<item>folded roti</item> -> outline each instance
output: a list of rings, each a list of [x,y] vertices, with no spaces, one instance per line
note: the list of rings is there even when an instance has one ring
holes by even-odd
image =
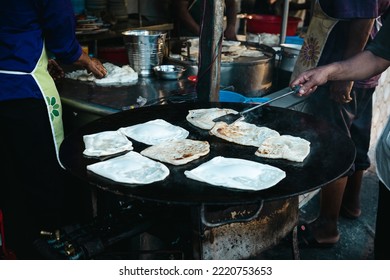
[[[210,131],[210,134],[214,135],[225,140],[242,145],[259,147],[263,142],[267,138],[280,135],[278,132],[267,127],[261,127],[242,121],[238,121],[229,125],[224,122],[217,122],[214,126]]]
[[[178,140],[188,138],[189,132],[183,128],[179,126],[174,125],[162,119],[156,119],[147,122],[134,125],[127,127],[122,127],[118,131],[129,137],[139,142],[144,143],[148,145],[154,145],[165,142],[170,141]]]
[[[256,156],[267,158],[275,158],[286,159],[291,161],[302,162],[307,156],[310,152],[310,142],[302,138],[289,135],[279,135],[281,136],[272,137],[265,139],[258,149],[255,153]]]
[[[120,183],[139,184],[149,184],[158,181],[164,180],[170,173],[168,168],[163,164],[143,156],[136,152],[131,151],[124,155],[100,162],[92,164],[87,166],[87,169],[99,175]]]
[[[97,133],[83,136],[84,146],[85,144],[85,149],[83,152],[84,155],[94,157],[98,157],[116,154],[121,152],[133,150],[132,142],[125,136],[117,131],[105,131]]]
[[[215,123],[213,120],[217,118],[231,113],[234,114],[238,114],[238,112],[232,109],[210,108],[206,108],[208,109],[199,109],[189,110],[189,112],[187,116],[186,117],[187,121],[191,123],[193,125],[202,129],[209,130],[213,127]]]
[[[188,178],[218,186],[237,189],[257,191],[269,188],[275,185],[284,178],[286,177],[286,173],[280,169],[269,165],[242,159],[234,158],[227,158],[218,156],[190,171],[185,171],[184,173]]]
[[[182,165],[192,161],[206,155],[210,152],[210,146],[207,141],[203,141],[188,139],[183,139],[181,140],[166,142],[149,147],[140,152],[141,154],[147,157],[157,160],[175,165]]]

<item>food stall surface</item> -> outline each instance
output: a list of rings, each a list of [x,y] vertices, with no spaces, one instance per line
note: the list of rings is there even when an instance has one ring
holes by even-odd
[[[313,142],[313,150],[309,159],[303,165],[276,161],[275,165],[281,164],[286,172],[288,177],[275,188],[254,193],[236,192],[225,189],[213,188],[206,184],[190,181],[182,176],[183,168],[169,167],[172,175],[163,182],[152,184],[146,188],[140,187],[130,187],[114,183],[87,173],[84,166],[91,160],[82,157],[83,144],[80,136],[99,131],[122,127],[126,124],[136,123],[153,118],[164,116],[166,120],[179,125],[191,131],[194,137],[207,138],[213,146],[210,156],[220,155],[231,156],[242,154],[253,158],[247,149],[240,146],[230,149],[231,144],[219,141],[192,127],[185,120],[185,115],[195,106],[216,106],[216,104],[188,104],[172,104],[164,106],[154,106],[107,116],[83,127],[65,139],[61,147],[61,156],[64,166],[77,177],[81,178],[106,191],[145,202],[156,202],[161,204],[190,206],[198,214],[198,205],[201,205],[202,224],[209,226],[204,221],[202,212],[204,205],[237,205],[256,204],[260,201],[277,201],[292,197],[318,188],[348,170],[354,156],[354,150],[345,149],[341,150],[333,145],[329,147],[332,137],[336,137],[341,141],[344,137],[323,123],[307,115],[289,110],[278,108],[264,108],[260,114],[260,118],[253,121],[275,128],[282,133],[292,134],[292,129],[297,133],[302,133]],[[208,247],[208,240],[215,245],[222,242],[214,242],[218,235],[213,234],[208,237],[207,231],[200,226],[199,236],[202,241],[200,253],[204,255],[200,258],[216,259],[218,256],[210,256],[204,253]],[[295,218],[282,217],[277,224],[282,225],[292,222],[289,226],[289,231],[295,225]],[[344,154],[345,162],[334,165],[335,159],[330,159],[336,155]],[[277,229],[271,229],[273,238],[282,232]],[[246,105],[236,103],[228,105],[236,109]],[[253,251],[245,252],[244,256],[251,256]],[[314,170],[323,170],[320,177]],[[252,246],[260,245],[258,238],[256,243],[251,243]],[[134,150],[139,150],[143,147],[139,147],[134,144]],[[219,255],[220,258],[226,258],[226,255]],[[196,227],[197,217],[193,221]],[[341,144],[340,147],[350,146]],[[163,228],[159,227],[159,234]],[[293,201],[287,204],[293,205]],[[289,206],[281,206],[285,209]],[[186,168],[191,168],[191,164]]]
[[[96,110],[98,111],[94,118],[97,118],[120,111],[124,105],[128,105],[135,104],[137,97],[142,95],[150,100],[161,100],[166,103],[166,96],[175,93],[186,93],[194,91],[194,84],[190,83],[187,79],[183,79],[175,81],[161,81],[154,78],[140,80],[135,87],[131,86],[132,90],[120,88],[99,88],[90,84],[67,80],[59,83],[59,90],[62,95],[64,104],[72,109],[80,110],[85,112],[94,114]],[[365,179],[365,187],[363,186],[363,216],[357,220],[353,221],[341,219],[340,226],[342,237],[340,243],[329,249],[300,248],[300,259],[372,259],[372,250],[375,215],[376,207],[372,207],[376,202],[377,180],[375,174],[367,172]],[[256,258],[263,259],[292,259],[291,244],[282,242],[277,246],[262,253]],[[300,210],[300,216],[312,219],[317,212],[317,199],[316,197]],[[275,105],[282,107],[290,107],[297,103],[296,97],[287,103],[283,102]],[[153,96],[148,96],[151,92]]]

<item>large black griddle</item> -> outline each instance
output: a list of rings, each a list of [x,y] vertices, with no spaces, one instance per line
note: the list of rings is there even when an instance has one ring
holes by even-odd
[[[281,134],[287,134],[304,138],[311,142],[311,152],[302,164],[285,160],[266,159],[255,156],[256,147],[244,146],[228,142],[211,135],[206,131],[198,128],[187,122],[186,117],[189,109],[209,108],[214,107],[231,108],[239,111],[251,105],[239,103],[212,103],[187,103],[145,107],[113,114],[94,121],[82,127],[66,137],[61,146],[60,153],[61,160],[66,169],[74,175],[101,189],[144,202],[155,202],[167,204],[193,205],[208,204],[217,205],[246,204],[285,199],[315,190],[337,179],[350,169],[355,157],[355,148],[350,138],[335,127],[310,115],[288,109],[267,106],[253,112],[249,119],[253,123],[259,126],[266,126],[276,130]],[[188,138],[209,141],[211,148],[210,154],[183,166],[177,166],[166,164],[170,171],[170,175],[163,181],[147,185],[136,185],[117,183],[87,171],[86,166],[100,160],[83,156],[84,146],[83,135],[106,131],[141,123],[160,118],[186,129],[191,133]],[[246,159],[276,166],[286,172],[286,177],[276,185],[268,189],[260,191],[244,191],[215,186],[189,179],[184,174],[184,170],[190,170],[216,156],[232,157]],[[133,140],[134,151],[139,152],[148,146]]]

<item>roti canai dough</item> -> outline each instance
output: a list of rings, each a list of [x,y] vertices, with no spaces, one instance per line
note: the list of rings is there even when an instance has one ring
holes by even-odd
[[[210,134],[214,135],[225,140],[242,145],[259,147],[263,142],[267,138],[280,135],[278,132],[267,127],[261,127],[242,121],[238,121],[229,125],[224,122],[217,122],[214,126],[210,131]]]
[[[269,188],[275,185],[286,177],[286,173],[282,170],[273,166],[243,159],[233,158],[227,158],[218,156],[190,171],[185,171],[185,174],[188,178],[218,186],[237,189],[257,191]]]
[[[168,168],[163,164],[143,156],[137,152],[131,151],[126,154],[104,161],[92,164],[87,166],[87,169],[99,175],[120,183],[137,184],[149,184],[158,181],[164,180],[170,173]]]
[[[272,137],[265,139],[258,149],[255,153],[256,156],[267,158],[277,158],[291,160],[289,161],[303,162],[304,160],[310,152],[310,142],[302,138],[289,135],[279,135],[281,136]]]
[[[154,145],[169,141],[179,140],[187,138],[189,134],[189,132],[183,128],[173,125],[166,121],[162,119],[156,119],[143,123],[134,125],[127,127],[120,128],[119,131],[125,135],[139,142],[144,143],[148,145]]]
[[[187,116],[186,117],[187,121],[191,123],[193,125],[202,129],[209,130],[216,124],[213,120],[219,117],[229,114],[238,114],[238,112],[232,109],[211,108],[207,108],[205,109],[199,109],[189,110],[189,112]]]
[[[161,143],[147,148],[142,151],[141,150],[141,154],[150,158],[157,160],[175,165],[182,165],[192,161],[206,155],[210,152],[210,146],[207,141],[203,141],[188,139],[183,139],[181,140],[173,141]]]
[[[97,133],[83,136],[83,139],[85,147],[83,154],[87,156],[93,156],[97,157],[111,155],[127,151],[133,150],[132,142],[125,136],[117,131],[106,131]]]

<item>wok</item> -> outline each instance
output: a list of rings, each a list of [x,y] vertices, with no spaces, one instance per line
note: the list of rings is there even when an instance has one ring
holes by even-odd
[[[304,138],[311,142],[311,150],[304,162],[298,163],[285,160],[260,158],[254,155],[256,147],[244,146],[228,142],[211,135],[207,131],[196,127],[187,122],[185,117],[190,109],[208,108],[217,107],[234,109],[238,111],[243,109],[248,105],[240,103],[197,103],[170,104],[157,106],[144,107],[112,114],[92,122],[76,130],[64,139],[60,149],[60,159],[67,170],[75,176],[80,178],[101,189],[144,202],[152,202],[181,205],[231,205],[256,203],[289,198],[315,190],[340,177],[350,169],[355,157],[355,148],[350,138],[335,127],[310,115],[288,109],[267,106],[255,112],[250,118],[251,122],[259,126],[266,126],[277,131],[281,134],[287,134]],[[99,176],[87,171],[86,166],[100,160],[83,156],[84,145],[83,135],[109,130],[116,130],[120,128],[152,120],[159,118],[163,119],[175,125],[181,126],[191,132],[188,138],[209,141],[211,150],[208,155],[182,166],[175,166],[166,164],[170,171],[170,175],[165,180],[147,185],[135,185],[118,183]],[[286,177],[276,185],[268,189],[259,191],[247,191],[224,188],[188,179],[184,174],[184,170],[190,170],[216,156],[233,157],[246,159],[275,166],[286,172]],[[148,146],[133,140],[134,151],[139,152]]]

